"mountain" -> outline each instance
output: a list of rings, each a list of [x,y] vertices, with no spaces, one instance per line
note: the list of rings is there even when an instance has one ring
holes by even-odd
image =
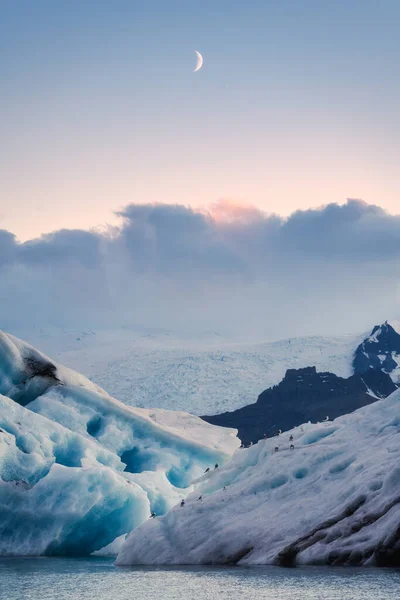
[[[226,462],[239,444],[235,431],[214,427],[187,413],[127,407],[81,375],[56,363],[29,345],[9,335],[0,333],[0,555],[86,555],[108,545],[118,537],[123,536],[149,517],[152,511],[162,514],[191,491],[190,482],[212,464]]]
[[[330,372],[347,379],[354,373],[353,363],[355,351],[367,337],[368,333],[334,336],[312,336],[271,341],[253,341],[229,338],[217,332],[210,332],[195,338],[179,335],[172,331],[149,330],[137,327],[126,327],[110,330],[52,329],[31,328],[12,332],[60,363],[78,371],[129,406],[148,408],[154,407],[187,412],[197,415],[214,415],[236,410],[255,402],[262,391],[279,384],[288,369],[299,369],[309,366],[315,366],[318,372]],[[389,373],[395,383],[400,368]]]
[[[216,425],[236,428],[243,443],[256,442],[266,434],[271,437],[279,428],[285,432],[301,423],[323,421],[327,416],[334,418],[353,411],[387,396],[395,390],[396,386],[386,373],[371,368],[362,375],[355,374],[345,379],[328,372],[318,373],[314,366],[301,369],[289,369],[281,383],[262,392],[255,403],[229,413],[201,417],[207,422]]]
[[[194,339],[170,332],[141,330],[137,328],[123,328],[111,330],[95,330],[31,329],[12,332],[64,365],[80,372],[127,405],[146,408],[155,407],[188,412],[197,415],[221,413],[243,407],[253,402],[263,390],[279,383],[288,368],[300,368],[314,364],[318,371],[331,371],[345,379],[353,373],[352,364],[355,349],[367,335],[313,336],[261,342],[227,338],[214,332]]]
[[[205,416],[201,418],[212,424],[236,428],[243,443],[256,442],[266,434],[271,435],[279,429],[288,430],[300,423],[322,421],[327,416],[334,418],[353,411],[391,394],[397,387],[393,380],[398,380],[398,364],[400,364],[400,335],[387,323],[374,327],[372,333],[355,349],[352,362],[354,373],[345,379],[330,372],[318,372],[314,366],[297,369],[288,369],[282,381],[277,385],[267,389],[259,395],[256,402],[234,411]]]
[[[355,352],[353,363],[353,368],[355,373],[363,374],[371,368],[375,369],[379,369],[386,373],[391,374],[395,382],[399,382],[400,350],[400,336],[387,321],[383,325],[374,327],[371,334],[360,344]]]
[[[124,543],[117,559],[118,565],[203,564],[238,564],[242,565],[273,564],[288,566],[305,564],[400,566],[400,389],[390,396],[330,422],[304,425],[272,439],[261,440],[250,448],[238,450],[227,465],[204,474],[197,481],[197,489],[187,498],[184,507],[178,505],[163,516],[141,525]],[[292,435],[294,448],[290,449]]]

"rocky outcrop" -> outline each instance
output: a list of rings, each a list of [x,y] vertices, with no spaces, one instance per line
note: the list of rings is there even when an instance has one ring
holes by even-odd
[[[351,377],[343,378],[329,372],[319,372],[312,366],[299,369],[288,369],[284,378],[279,384],[262,392],[255,403],[231,412],[201,417],[208,422],[217,425],[237,428],[244,444],[253,443],[264,437],[272,435],[280,429],[284,431],[292,428],[301,423],[309,421],[314,422],[324,420],[327,416],[334,418],[350,412],[390,395],[397,387],[400,358],[400,335],[386,321],[383,325],[375,326],[370,334],[355,351],[352,365],[354,373]]]
[[[317,372],[315,367],[307,367],[302,369],[289,369],[280,384],[262,392],[255,403],[232,412],[203,417],[207,422],[217,425],[237,428],[242,443],[258,442],[266,433],[269,437],[280,429],[285,431],[307,421],[316,422],[324,420],[327,416],[334,418],[353,411],[387,396],[396,390],[396,386],[388,374],[378,369],[370,368],[361,375],[355,374],[348,378],[342,378],[328,372]]]
[[[370,368],[383,370],[386,373],[392,373],[399,368],[400,360],[400,336],[391,325],[386,322],[383,325],[374,327],[371,333],[356,350],[354,356],[353,365],[354,373],[362,374],[368,371]]]

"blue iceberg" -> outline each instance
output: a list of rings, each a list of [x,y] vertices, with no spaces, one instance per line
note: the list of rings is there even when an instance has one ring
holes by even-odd
[[[118,537],[122,542],[125,535],[149,518],[151,512],[164,513],[193,490],[191,483],[208,467],[216,462],[222,464],[228,460],[239,444],[235,431],[212,426],[189,414],[158,409],[151,410],[128,407],[79,374],[57,364],[27,344],[9,335],[0,332],[0,555],[87,555],[113,543]]]

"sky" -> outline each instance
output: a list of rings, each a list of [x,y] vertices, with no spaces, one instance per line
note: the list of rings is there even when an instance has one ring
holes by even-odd
[[[13,332],[28,326],[96,327],[137,326],[198,332],[211,331],[269,339],[320,333],[362,332],[385,320],[400,318],[400,219],[398,161],[400,154],[400,3],[396,0],[263,0],[237,1],[75,0],[2,0],[0,26],[0,328]],[[204,55],[204,66],[195,74],[195,48]]]
[[[0,25],[1,127],[0,166],[0,225],[24,241],[61,228],[87,228],[118,223],[115,212],[130,204],[164,203],[207,208],[222,199],[286,216],[294,211],[333,203],[343,204],[347,198],[359,198],[398,214],[400,183],[397,171],[400,152],[400,3],[396,0],[249,0],[205,0],[201,2],[158,0],[72,0],[63,3],[52,0],[2,0]],[[195,48],[204,55],[204,68],[194,74]]]

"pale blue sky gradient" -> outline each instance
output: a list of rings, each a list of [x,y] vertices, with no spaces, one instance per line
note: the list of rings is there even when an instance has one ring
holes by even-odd
[[[0,3],[0,132],[0,227],[12,231],[22,240],[62,227],[86,228],[113,221],[113,212],[130,203],[164,202],[206,206],[222,197],[286,215],[294,210],[334,202],[343,203],[347,197],[358,197],[399,213],[400,179],[397,172],[400,153],[400,6],[399,0],[251,0],[247,2],[217,0],[189,1],[4,0]],[[195,48],[204,55],[204,68],[194,75]]]

